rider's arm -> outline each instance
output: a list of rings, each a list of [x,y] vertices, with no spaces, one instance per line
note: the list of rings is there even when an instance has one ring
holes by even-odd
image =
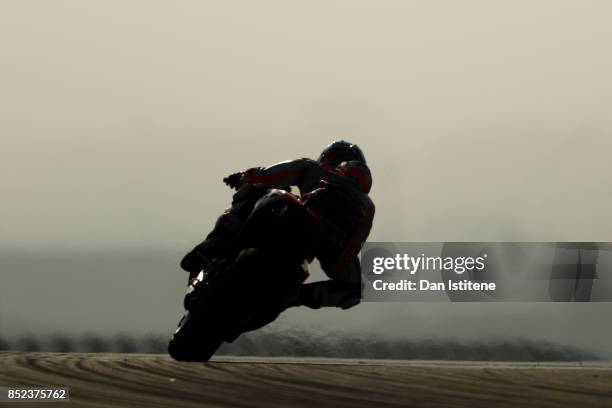
[[[279,188],[287,186],[300,186],[306,172],[310,169],[318,167],[317,162],[309,159],[298,159],[294,160],[281,162],[265,168],[258,167],[249,169],[244,172],[241,180],[241,184],[249,183],[252,184],[263,184],[271,188]]]

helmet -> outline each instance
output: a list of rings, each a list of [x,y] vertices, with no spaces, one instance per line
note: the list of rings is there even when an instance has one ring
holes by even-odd
[[[318,159],[319,163],[324,163],[333,166],[337,166],[341,163],[347,161],[358,161],[365,164],[366,160],[360,148],[356,145],[341,139],[340,141],[335,141],[328,145],[321,153]]]
[[[369,193],[372,185],[372,177],[369,168],[365,163],[360,161],[353,160],[342,162],[337,168],[338,172],[349,179],[355,182],[358,187],[365,193]]]

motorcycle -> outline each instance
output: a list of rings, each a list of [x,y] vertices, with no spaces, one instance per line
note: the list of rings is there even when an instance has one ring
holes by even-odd
[[[298,196],[283,190],[271,189],[255,202],[254,206],[243,227],[224,255],[217,257],[190,281],[184,301],[186,311],[168,345],[168,352],[175,359],[181,361],[208,361],[224,342],[232,342],[243,333],[263,327],[273,321],[294,301],[300,285],[308,278],[307,264],[311,262],[320,236],[318,217],[302,204]]]

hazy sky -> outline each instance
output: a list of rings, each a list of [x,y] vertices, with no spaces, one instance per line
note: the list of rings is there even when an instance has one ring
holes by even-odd
[[[1,188],[0,249],[46,248],[78,251],[89,248],[162,248],[179,253],[200,239],[229,201],[232,192],[221,183],[222,176],[245,168],[303,156],[315,157],[331,139],[346,138],[362,145],[375,177],[372,196],[378,208],[371,239],[380,241],[507,240],[571,240],[612,241],[610,162],[612,151],[612,3],[608,1],[485,1],[132,1],[4,1],[0,2],[0,155]]]
[[[0,245],[14,247],[25,245],[64,247],[184,246],[197,239],[229,201],[231,193],[219,180],[229,172],[290,158],[317,155],[324,144],[337,137],[361,143],[374,173],[373,197],[378,209],[373,238],[383,240],[577,239],[610,241],[612,194],[608,176],[612,151],[612,25],[612,3],[605,1],[241,1],[19,1],[0,2],[0,121],[3,218]]]

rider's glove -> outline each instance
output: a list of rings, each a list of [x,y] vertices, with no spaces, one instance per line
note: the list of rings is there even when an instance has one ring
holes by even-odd
[[[231,188],[237,190],[241,187],[242,183],[242,179],[244,174],[243,172],[238,172],[232,174],[228,176],[223,179],[223,182]]]

